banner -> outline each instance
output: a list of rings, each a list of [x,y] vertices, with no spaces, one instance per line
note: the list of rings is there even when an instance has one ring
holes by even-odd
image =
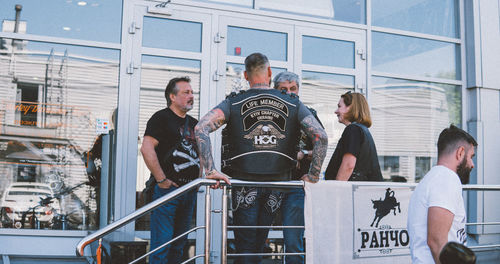
[[[406,225],[407,221],[408,206],[412,192],[416,185],[412,184],[359,182],[321,181],[315,184],[305,183],[305,193],[306,259],[308,263],[411,263],[409,247],[409,236]]]

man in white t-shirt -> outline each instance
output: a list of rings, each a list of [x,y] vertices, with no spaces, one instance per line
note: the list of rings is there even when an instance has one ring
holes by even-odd
[[[413,264],[422,263],[426,264],[433,263],[440,264],[439,257],[440,252],[447,242],[452,241],[465,244],[467,236],[465,229],[466,217],[462,192],[462,184],[468,184],[470,172],[474,166],[473,159],[477,143],[470,134],[452,125],[440,133],[437,145],[438,149],[438,159],[437,164],[423,178],[412,195],[409,206],[408,219],[408,227],[410,238],[410,248]]]

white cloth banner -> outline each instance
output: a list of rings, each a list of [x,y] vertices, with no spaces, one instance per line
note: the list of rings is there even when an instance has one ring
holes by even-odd
[[[372,264],[381,263],[393,263],[398,264],[411,263],[409,248],[409,237],[406,225],[409,201],[415,185],[408,184],[326,181],[321,181],[315,184],[305,183],[305,214],[306,260],[307,264],[340,263],[368,263]]]

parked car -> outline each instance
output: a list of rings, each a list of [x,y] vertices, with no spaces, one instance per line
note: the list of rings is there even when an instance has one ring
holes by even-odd
[[[25,215],[24,228],[37,228],[31,225],[36,221],[29,221],[33,219],[33,208],[36,217],[40,224],[40,228],[49,227],[52,223],[53,215],[60,209],[60,205],[58,199],[50,199],[55,196],[50,186],[50,185],[42,183],[26,182],[17,182],[11,184],[5,191],[0,203],[1,213],[1,222],[3,227],[10,227],[23,228],[22,221],[23,212]],[[43,199],[49,203],[45,204],[40,202]]]

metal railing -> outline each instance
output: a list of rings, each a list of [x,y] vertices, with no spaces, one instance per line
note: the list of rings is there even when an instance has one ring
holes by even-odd
[[[205,221],[205,225],[196,227],[164,244],[157,248],[140,257],[131,263],[134,263],[146,257],[160,249],[168,245],[181,237],[199,229],[210,230],[210,193],[208,185],[212,185],[216,183],[216,180],[202,179],[197,179],[153,201],[130,214],[91,234],[82,239],[77,245],[76,250],[77,255],[83,256],[85,247],[112,232],[139,218],[144,215],[161,206],[167,202],[195,188],[197,188],[203,185],[207,186],[205,201],[206,210]],[[205,253],[194,257],[189,260],[190,262],[193,258],[204,257],[205,259],[205,263],[209,264],[209,255],[208,251],[210,247],[210,232],[205,232]]]
[[[112,232],[120,228],[141,217],[171,200],[191,190],[202,186],[206,186],[205,199],[205,225],[195,227],[165,243],[133,261],[129,264],[135,263],[143,259],[184,236],[199,229],[205,229],[204,254],[197,255],[182,263],[187,263],[199,257],[204,257],[204,263],[208,264],[210,259],[210,237],[211,221],[210,223],[211,204],[210,185],[216,184],[216,180],[204,179],[197,179],[155,200],[132,213],[89,235],[84,238],[77,244],[76,251],[77,255],[83,256],[85,247]],[[222,208],[222,263],[226,263],[228,256],[238,256],[242,254],[227,254],[227,228],[228,202],[227,185],[223,185]],[[304,183],[300,181],[272,182],[251,182],[232,179],[231,186],[244,186],[263,187],[286,188],[296,188],[303,187]],[[262,253],[261,255],[302,255],[305,253]],[[282,227],[283,228],[304,228],[304,226]],[[246,227],[230,226],[230,228],[250,228]],[[272,228],[280,228],[280,226],[272,226]],[[269,228],[260,226],[255,228]]]
[[[500,185],[464,185],[463,188],[464,191],[500,191]],[[500,244],[490,244],[488,245],[484,245],[468,246],[470,249],[475,250],[489,250],[500,249]],[[482,225],[480,226],[491,225],[500,225],[500,222],[470,222],[465,224],[467,225],[465,226],[475,226]]]
[[[195,227],[178,236],[129,263],[135,263],[143,259],[184,236],[199,229],[205,229],[204,254],[196,255],[182,263],[187,263],[197,258],[204,257],[204,264],[210,263],[210,257],[211,203],[210,185],[214,185],[217,181],[208,179],[197,179],[155,200],[132,213],[89,235],[84,238],[77,244],[76,251],[77,255],[83,256],[85,247],[112,232],[132,222],[166,203],[191,190],[202,186],[206,186],[205,199],[205,225]],[[275,256],[298,255],[305,255],[305,252],[295,253],[239,253],[227,254],[228,229],[261,228],[306,228],[303,226],[228,226],[228,186],[223,184],[221,219],[222,236],[221,247],[221,264],[227,264],[227,257],[244,256]],[[272,182],[251,182],[232,179],[231,186],[245,186],[260,187],[283,188],[299,188],[304,187],[304,182],[300,181]],[[500,185],[463,185],[463,191],[500,191]],[[500,248],[500,244],[496,245],[486,245],[470,246],[471,249],[493,249]],[[500,222],[479,222],[475,223],[467,223],[466,226],[481,225],[500,225]],[[375,185],[394,185],[394,183],[381,183]],[[416,186],[416,184],[403,184],[406,186]],[[374,183],[366,183],[372,185]]]

